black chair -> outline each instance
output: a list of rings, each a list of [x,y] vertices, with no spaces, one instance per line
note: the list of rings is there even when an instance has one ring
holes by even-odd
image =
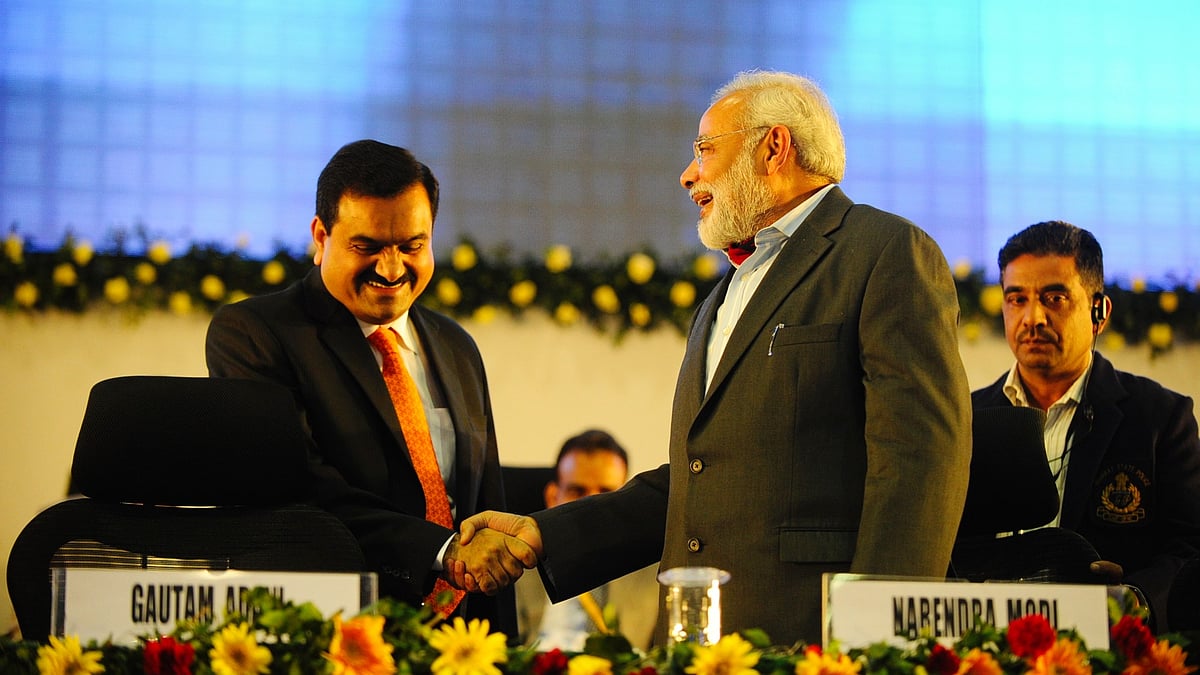
[[[520,467],[502,466],[502,478],[505,491],[506,507],[509,512],[526,515],[545,508],[544,489],[547,483],[556,480],[556,468],[552,466],[548,467]]]
[[[18,535],[10,554],[6,580],[23,638],[43,641],[51,632],[51,567],[154,567],[288,571],[358,572],[367,570],[361,549],[350,531],[334,515],[308,504],[310,480],[306,465],[306,440],[294,400],[286,388],[271,383],[246,380],[150,376],[130,376],[101,381],[90,393],[72,464],[72,489],[82,494],[53,505],[35,516]]]
[[[952,554],[950,576],[971,581],[1001,580],[1066,583],[1104,583],[1090,569],[1090,563],[1101,559],[1094,547],[1078,533],[1058,527],[1042,527],[1054,520],[1059,508],[1058,490],[1046,458],[1043,433],[1045,414],[1037,408],[1004,406],[974,409],[973,450],[966,504]]]

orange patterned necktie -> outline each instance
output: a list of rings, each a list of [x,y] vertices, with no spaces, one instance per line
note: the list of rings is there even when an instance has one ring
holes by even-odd
[[[416,386],[401,357],[396,334],[389,328],[381,327],[368,336],[368,341],[382,356],[382,374],[398,417],[411,460],[424,492],[426,505],[426,520],[453,529],[453,520],[448,498],[436,456],[423,406]],[[464,596],[465,592],[452,588],[443,578],[437,578],[432,592],[425,600],[426,605],[432,606],[440,615],[449,616]],[[453,597],[448,603],[438,603],[437,598],[445,591],[453,591]]]

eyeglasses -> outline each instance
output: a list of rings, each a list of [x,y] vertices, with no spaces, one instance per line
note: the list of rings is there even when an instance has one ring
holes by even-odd
[[[769,129],[770,125],[762,125],[754,127],[745,128],[713,135],[709,136],[701,136],[696,138],[693,143],[693,150],[694,158],[698,166],[702,166],[704,153],[710,148],[700,146],[710,143],[715,140],[730,135],[765,129]]]

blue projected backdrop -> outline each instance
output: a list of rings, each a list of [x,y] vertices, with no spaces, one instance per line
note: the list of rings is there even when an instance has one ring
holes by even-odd
[[[1189,2],[1101,2],[821,0],[729,3],[719,0],[549,2],[448,0],[444,2],[168,0],[5,0],[0,12],[0,222],[43,247],[57,247],[69,232],[105,249],[120,232],[137,247],[139,230],[180,250],[193,241],[243,247],[253,256],[306,248],[316,176],[330,155],[348,141],[368,136],[408,147],[432,167],[444,185],[436,242],[443,247],[463,236],[533,254],[556,242],[573,246],[580,258],[650,246],[667,257],[695,252],[695,209],[677,182],[710,92],[738,71],[759,66],[811,75],[827,90],[842,119],[849,153],[845,189],[851,197],[907,216],[935,236],[950,260],[993,268],[996,250],[1012,232],[1039,220],[1064,219],[1092,230],[1104,244],[1110,280],[1200,281],[1200,62],[1191,29],[1200,19],[1200,5]]]

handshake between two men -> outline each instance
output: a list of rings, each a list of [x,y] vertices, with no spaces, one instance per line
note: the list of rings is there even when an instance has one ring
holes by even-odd
[[[459,533],[451,540],[443,559],[443,575],[450,584],[458,589],[492,595],[516,581],[528,569],[535,568],[543,556],[541,533],[536,523],[531,517],[494,511],[484,511],[468,518],[462,522]]]

